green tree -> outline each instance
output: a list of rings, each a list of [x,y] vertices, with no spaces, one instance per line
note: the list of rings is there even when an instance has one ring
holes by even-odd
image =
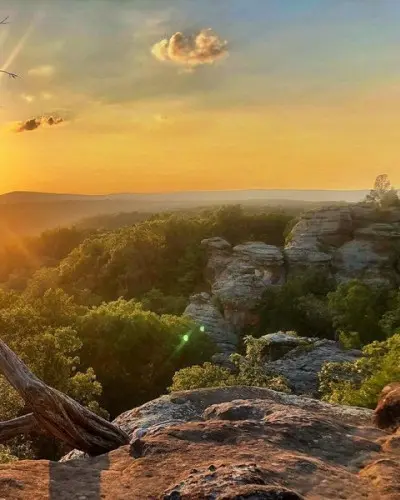
[[[320,390],[323,400],[334,403],[372,408],[376,407],[380,393],[385,386],[392,382],[400,381],[400,332],[385,341],[380,342],[376,341],[363,348],[363,357],[354,362],[338,363],[326,363],[320,373]]]
[[[207,335],[186,318],[167,315],[161,316],[143,309],[140,303],[121,299],[117,301],[103,304],[90,310],[80,319],[79,334],[83,342],[81,357],[84,368],[88,365],[93,367],[103,388],[102,404],[114,416],[124,411],[157,397],[164,392],[170,383],[176,370],[200,362],[207,361],[214,352],[214,347]]]
[[[397,191],[392,185],[387,174],[381,174],[376,177],[373,188],[367,196],[366,201],[374,204],[381,208],[386,208],[392,206],[396,206],[400,205],[400,202]]]
[[[391,336],[395,332],[400,330],[400,291],[394,293],[390,299],[389,304],[388,310],[384,313],[380,322],[380,326],[385,333],[387,337]]]
[[[388,291],[381,288],[375,288],[357,280],[353,280],[348,282],[340,284],[336,290],[328,295],[328,301],[329,309],[333,319],[333,324],[337,330],[348,332],[357,332],[363,345],[367,344],[375,340],[382,340],[385,336],[380,324],[380,321],[387,307],[388,295]]]
[[[283,330],[287,331],[294,330],[301,336],[315,336],[327,338],[333,338],[334,333],[331,316],[327,303],[326,294],[333,289],[333,281],[323,272],[317,270],[305,273],[289,280],[281,287],[268,289],[263,296],[262,302],[258,310],[260,317],[260,322],[257,329],[259,335]]]

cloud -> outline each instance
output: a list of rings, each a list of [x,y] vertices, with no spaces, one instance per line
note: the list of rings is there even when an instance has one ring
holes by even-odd
[[[27,94],[23,94],[22,93],[21,98],[28,103],[31,103],[35,101],[36,97],[32,95]]]
[[[218,60],[228,55],[228,42],[223,40],[210,29],[204,29],[194,36],[186,36],[180,32],[175,33],[171,38],[162,40],[152,47],[152,53],[155,58],[161,61],[168,61],[191,68],[206,64],[213,64]]]
[[[64,119],[60,117],[47,116],[38,117],[29,119],[24,122],[20,122],[16,124],[16,125],[12,127],[13,131],[18,133],[26,131],[32,131],[37,129],[43,126],[52,126],[57,125],[64,122]]]
[[[54,66],[50,65],[42,65],[28,70],[28,74],[31,76],[42,77],[50,77],[54,75],[55,74],[55,70]]]

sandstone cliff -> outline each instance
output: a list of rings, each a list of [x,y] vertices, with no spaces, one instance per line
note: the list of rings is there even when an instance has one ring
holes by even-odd
[[[301,217],[288,236],[285,248],[280,248],[260,242],[247,242],[233,247],[224,238],[211,238],[201,243],[208,255],[206,274],[210,284],[210,295],[194,296],[186,311],[187,315],[206,326],[206,330],[216,342],[221,353],[229,354],[235,350],[244,327],[257,321],[257,317],[252,312],[267,288],[279,286],[292,276],[311,269],[323,269],[339,283],[353,279],[358,279],[370,284],[396,287],[400,286],[400,206],[381,211],[368,204],[356,204],[315,210],[306,213]]]
[[[77,458],[59,463],[44,461],[23,461],[0,467],[0,499],[64,500],[180,499],[327,499],[400,499],[400,435],[392,435],[371,425],[373,411],[327,404],[316,400],[286,395],[265,389],[241,387],[228,388],[193,391],[164,396],[118,417],[115,422],[132,436],[131,444],[96,458]]]

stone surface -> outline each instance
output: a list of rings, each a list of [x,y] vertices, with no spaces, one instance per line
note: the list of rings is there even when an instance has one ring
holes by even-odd
[[[241,244],[231,249],[224,240],[214,238],[201,242],[208,250],[209,258],[207,266],[207,275],[210,281],[212,294],[221,306],[224,317],[233,328],[239,334],[243,327],[257,320],[251,312],[258,304],[267,286],[283,284],[285,278],[284,259],[282,251],[278,247],[259,242],[250,242]]]
[[[379,428],[393,430],[400,430],[400,382],[396,382],[388,385],[382,390],[377,408],[375,409],[374,422]]]
[[[370,204],[359,204],[329,207],[310,211],[301,216],[289,235],[284,249],[258,242],[248,242],[232,247],[224,238],[213,238],[201,241],[208,254],[206,275],[210,284],[212,299],[206,299],[200,307],[197,295],[187,309],[188,315],[208,325],[210,336],[216,341],[223,356],[232,351],[245,327],[260,321],[255,311],[266,289],[283,284],[288,279],[302,272],[321,268],[334,278],[338,284],[355,278],[372,285],[395,287],[400,285],[400,211],[398,207],[379,211]]]
[[[333,275],[338,283],[344,282],[352,279],[358,279],[370,284],[392,287],[398,286],[400,282],[400,268],[397,263],[399,259],[400,225],[400,211],[398,207],[379,211],[369,204],[357,204],[340,207],[325,208],[312,211],[303,215],[291,231],[284,251],[288,264],[288,275],[307,270],[310,266],[322,268]]]
[[[185,316],[189,317],[204,328],[206,333],[210,336],[215,343],[219,352],[227,356],[235,351],[239,341],[239,337],[232,326],[224,317],[210,295],[206,293],[201,293],[192,296],[189,304],[184,313]]]
[[[292,230],[287,239],[287,243],[285,247],[285,255],[287,259],[290,273],[304,272],[310,265],[320,268],[329,269],[333,250],[339,247],[352,238],[352,218],[350,210],[348,206],[340,207],[331,208],[327,207],[321,209],[309,211],[302,216]]]
[[[327,362],[341,362],[354,361],[361,355],[361,351],[355,350],[343,350],[338,342],[322,339],[300,337],[296,346],[296,342],[289,338],[276,339],[273,345],[275,352],[287,352],[278,359],[265,363],[266,370],[283,376],[287,379],[292,392],[296,394],[305,394],[317,397],[319,382],[318,375],[323,365]]]
[[[0,467],[0,498],[9,499],[93,500],[104,499],[231,499],[353,499],[397,499],[400,494],[400,453],[397,448],[385,446],[397,436],[371,426],[373,412],[369,410],[338,406],[258,388],[233,388],[192,391],[165,396],[124,414],[115,421],[133,436],[132,444],[96,458],[83,458],[60,463],[41,461],[24,461]]]
[[[202,246],[206,248],[208,253],[208,260],[206,274],[211,284],[212,298],[206,294],[198,294],[193,296],[184,314],[205,326],[212,339],[216,342],[220,352],[224,354],[233,352],[238,343],[239,337],[243,327],[258,321],[257,316],[252,313],[252,309],[257,305],[268,286],[284,283],[284,258],[281,250],[276,247],[260,242],[245,243],[232,248],[228,242],[221,238],[213,238],[202,241]]]

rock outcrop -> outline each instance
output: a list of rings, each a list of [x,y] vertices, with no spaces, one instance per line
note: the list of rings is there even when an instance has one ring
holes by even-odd
[[[400,495],[400,449],[390,445],[396,436],[372,426],[373,411],[332,405],[315,400],[282,394],[267,389],[233,387],[185,392],[162,397],[118,417],[116,421],[132,438],[131,444],[96,458],[82,458],[56,463],[41,461],[26,461],[0,466],[0,497],[6,499],[55,499],[81,500],[163,499],[289,499],[397,499]]]
[[[359,279],[367,283],[394,287],[400,284],[399,252],[400,234],[400,207],[380,211],[368,204],[351,205],[320,209],[308,212],[302,216],[289,235],[284,251],[287,263],[289,276],[312,267],[319,267],[324,269],[334,277],[338,283],[354,279]]]
[[[375,411],[374,422],[379,428],[393,430],[400,429],[400,382],[387,385],[382,391],[378,405]]]
[[[227,357],[236,351],[239,340],[238,332],[233,327],[224,317],[222,313],[218,308],[215,300],[208,294],[203,292],[192,296],[189,305],[186,309],[184,314],[192,319],[208,333],[215,343],[218,349],[219,353]]]
[[[370,284],[396,287],[400,285],[400,207],[379,211],[367,203],[318,209],[305,213],[293,228],[283,249],[261,242],[248,242],[234,247],[227,241],[221,238],[213,238],[202,241],[202,245],[208,253],[206,275],[210,283],[211,295],[200,299],[198,295],[193,297],[186,313],[194,319],[208,325],[208,331],[223,353],[229,353],[238,343],[240,335],[245,327],[256,323],[259,319],[254,311],[266,289],[270,287],[282,285],[289,278],[313,269],[324,269],[338,284],[353,279],[358,279]]]
[[[318,397],[319,380],[318,376],[323,366],[326,362],[352,362],[362,355],[360,350],[344,350],[338,342],[324,339],[296,337],[282,332],[267,335],[262,338],[268,341],[268,346],[265,361],[265,365],[266,371],[285,377],[287,379],[289,386],[294,394],[306,394],[313,397]]]
[[[259,302],[267,287],[284,283],[284,259],[282,251],[276,247],[260,242],[251,242],[232,247],[227,241],[220,238],[212,238],[202,242],[208,253],[209,257],[206,272],[207,276],[211,283],[211,289],[212,297],[206,294],[198,294],[193,296],[185,314],[199,323],[206,325],[207,330],[216,343],[221,352],[225,353],[232,352],[231,346],[237,347],[240,334],[244,326],[254,323],[259,318],[251,312]]]

